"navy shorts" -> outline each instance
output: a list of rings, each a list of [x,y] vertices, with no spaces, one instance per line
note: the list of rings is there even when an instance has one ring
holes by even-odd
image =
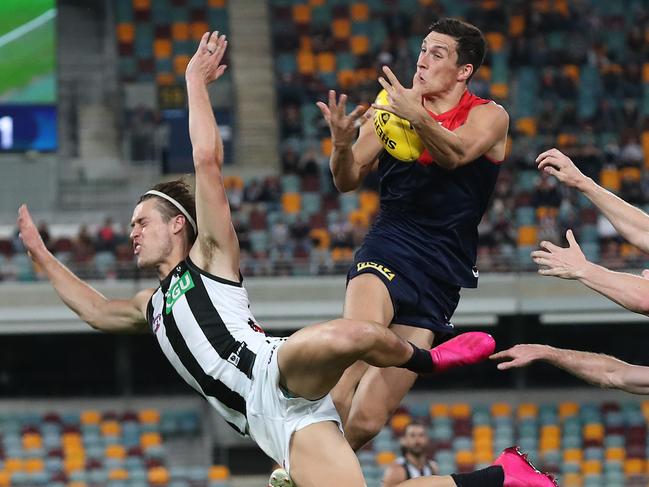
[[[454,333],[454,328],[450,321],[453,314],[459,302],[460,292],[460,286],[450,284],[420,272],[403,272],[395,271],[391,266],[378,260],[367,261],[355,259],[353,264],[347,275],[347,283],[356,276],[366,273],[370,273],[380,278],[385,285],[390,295],[394,310],[393,323],[429,329],[437,333]]]

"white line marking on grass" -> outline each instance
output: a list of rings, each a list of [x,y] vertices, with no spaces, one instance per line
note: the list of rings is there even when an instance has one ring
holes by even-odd
[[[56,9],[51,9],[28,22],[1,36],[0,37],[0,47],[1,47],[19,38],[25,34],[41,26],[56,16]]]

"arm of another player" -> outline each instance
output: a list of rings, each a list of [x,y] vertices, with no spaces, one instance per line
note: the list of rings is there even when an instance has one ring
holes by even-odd
[[[80,279],[49,252],[43,242],[25,204],[19,208],[19,215],[17,221],[21,239],[31,259],[43,269],[55,290],[65,304],[84,321],[94,328],[102,331],[113,332],[141,332],[146,331],[146,308],[148,301],[153,293],[152,288],[141,291],[129,300],[118,300],[108,299],[96,290]]]
[[[600,186],[590,178],[585,176],[576,166],[571,159],[555,148],[541,154],[537,157],[538,169],[556,177],[560,181],[570,187],[576,188],[589,198],[604,214],[622,236],[629,242],[645,252],[649,252],[649,215],[640,209],[631,205],[609,191]]]
[[[384,487],[394,487],[408,479],[407,478],[405,470],[403,466],[393,461],[386,469],[384,473],[382,485]]]
[[[372,112],[359,105],[347,116],[346,111],[347,95],[342,94],[337,102],[335,90],[329,90],[328,105],[323,102],[315,103],[321,111],[330,128],[332,143],[332,153],[330,157],[330,167],[336,188],[341,192],[347,192],[357,189],[367,174],[374,168],[377,158],[383,147],[374,132],[371,121]],[[360,129],[356,143],[354,141],[359,123]]]
[[[207,86],[222,76],[226,68],[221,62],[227,47],[227,41],[224,35],[219,36],[218,32],[204,34],[196,52],[189,63],[186,72],[189,112],[189,132],[193,150],[193,156],[196,175],[196,209],[198,233],[196,243],[190,251],[190,257],[199,267],[222,277],[236,281],[239,281],[239,246],[236,234],[232,224],[230,208],[223,182],[222,172],[223,158],[223,143],[213,112]]]
[[[469,163],[484,154],[498,161],[504,159],[509,122],[509,116],[503,107],[494,103],[487,103],[473,108],[464,124],[453,131],[446,129],[430,116],[421,103],[422,96],[420,91],[415,88],[407,89],[403,87],[389,68],[385,65],[383,69],[388,81],[379,77],[379,82],[387,91],[390,104],[385,106],[373,105],[374,108],[386,110],[410,121],[425,147],[433,157],[436,164],[450,171]]]
[[[493,355],[489,358],[504,361],[498,365],[499,371],[526,366],[536,361],[543,361],[562,369],[592,384],[605,388],[617,389],[636,394],[649,394],[649,367],[635,366],[610,356],[601,354],[556,348],[545,345],[531,344],[521,344]]]
[[[574,237],[572,230],[567,230],[566,235],[569,245],[566,249],[545,241],[540,243],[541,250],[537,250],[531,253],[533,261],[542,268],[538,271],[541,275],[559,277],[565,279],[575,279],[632,312],[649,315],[649,279],[632,274],[612,271],[588,261],[584,255]]]

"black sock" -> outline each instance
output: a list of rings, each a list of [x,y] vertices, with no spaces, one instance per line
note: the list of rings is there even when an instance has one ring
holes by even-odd
[[[407,369],[417,373],[430,373],[434,371],[434,365],[429,350],[422,349],[409,342],[413,349],[413,354],[408,361],[398,367]]]
[[[458,487],[503,487],[504,483],[504,469],[500,466],[492,466],[469,473],[459,474],[450,474]]]

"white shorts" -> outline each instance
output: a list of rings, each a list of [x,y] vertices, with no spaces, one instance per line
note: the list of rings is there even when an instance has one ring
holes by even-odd
[[[252,387],[247,399],[247,416],[250,435],[264,452],[289,472],[289,453],[290,443],[293,433],[305,427],[318,422],[335,421],[342,430],[342,422],[329,394],[321,399],[313,401],[298,397],[294,398],[287,397],[280,387],[280,373],[277,361],[277,352],[286,339],[269,337],[270,343],[258,350],[253,369]]]

